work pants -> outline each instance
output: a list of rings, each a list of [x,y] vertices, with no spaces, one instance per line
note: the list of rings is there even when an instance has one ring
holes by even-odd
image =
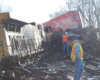
[[[74,76],[74,80],[80,80],[81,77],[83,73],[84,68],[82,60],[78,59],[77,59],[73,62],[75,62],[75,71]]]
[[[65,53],[66,48],[67,50],[68,53],[69,51],[68,43],[67,42],[63,42],[63,53]]]

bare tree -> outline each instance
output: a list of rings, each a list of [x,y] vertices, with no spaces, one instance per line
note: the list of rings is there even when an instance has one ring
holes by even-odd
[[[59,6],[61,9],[60,10],[50,14],[49,16],[50,18],[54,18],[59,16],[69,11],[72,11],[73,9],[71,5],[75,4],[73,2],[73,0],[63,0],[65,3],[65,5],[59,5]]]
[[[100,11],[99,12],[100,8],[100,7],[99,3],[100,5],[100,0],[76,0],[79,2],[75,5],[77,6],[77,11],[78,9],[80,13],[83,21],[82,21],[84,25],[85,23],[84,27],[88,26],[95,27],[99,27],[99,23]]]
[[[0,13],[3,12],[11,12],[12,10],[12,8],[9,3],[9,0],[0,0]]]

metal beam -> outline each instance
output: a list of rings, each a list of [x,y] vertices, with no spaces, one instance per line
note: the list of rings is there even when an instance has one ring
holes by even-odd
[[[4,23],[8,23],[16,26],[22,27],[24,24],[23,25],[21,24],[14,23],[9,21],[4,21]]]

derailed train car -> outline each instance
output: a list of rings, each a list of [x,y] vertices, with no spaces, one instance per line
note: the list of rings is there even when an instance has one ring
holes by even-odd
[[[0,57],[3,58],[10,56],[19,56],[19,55],[23,56],[33,54],[44,50],[45,48],[46,50],[46,44],[45,46],[46,41],[44,27],[40,24],[38,24],[34,22],[29,24],[29,23],[21,21],[17,19],[14,19],[11,15],[11,13],[0,13]]]
[[[43,50],[47,49],[47,45],[46,42],[47,44],[46,37],[45,30],[43,25],[35,23],[34,21],[33,23],[31,23],[24,25],[21,29],[21,34],[25,36],[24,37],[22,40],[22,46],[21,44],[22,48],[24,45],[24,49],[28,51],[25,51],[26,55],[31,54],[32,54],[43,51]],[[26,45],[26,49],[25,47]]]

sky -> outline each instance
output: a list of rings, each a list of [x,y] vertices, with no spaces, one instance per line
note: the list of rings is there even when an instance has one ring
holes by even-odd
[[[56,11],[60,10],[59,4],[60,5],[62,5],[64,3],[63,0],[9,0],[9,4],[11,5],[12,9],[12,13],[13,13],[17,15],[21,16],[28,20],[30,22],[44,23],[45,22],[49,20],[50,20],[49,15],[50,13],[54,13]]]

